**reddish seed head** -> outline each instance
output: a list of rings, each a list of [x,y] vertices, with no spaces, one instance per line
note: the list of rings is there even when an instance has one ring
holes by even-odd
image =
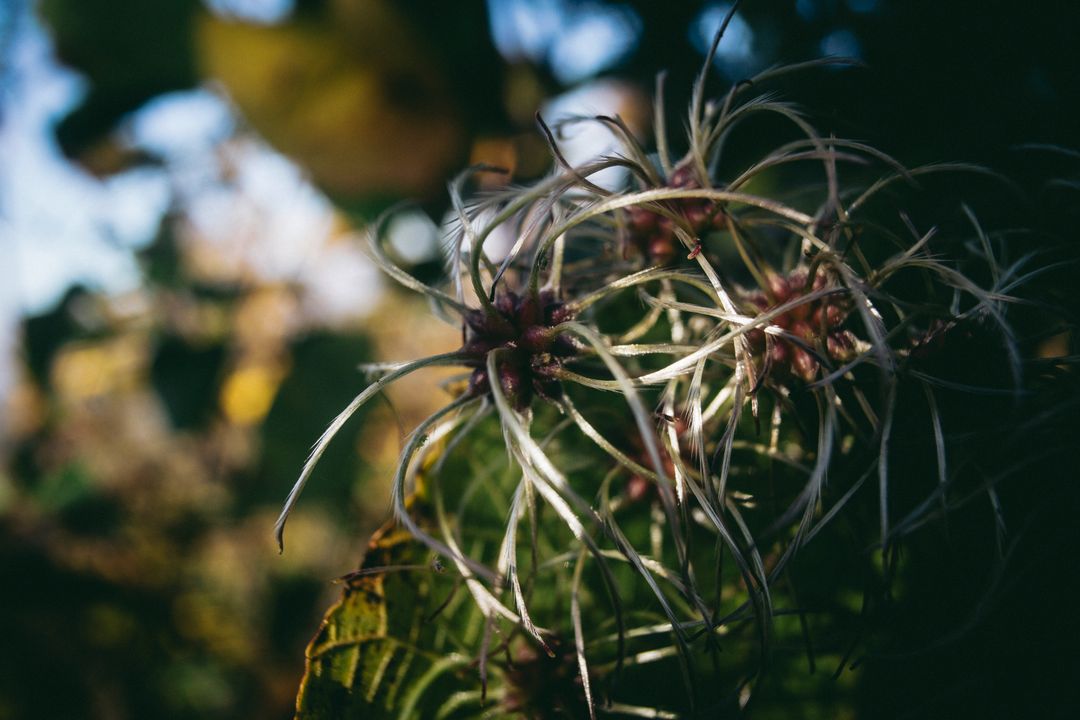
[[[803,345],[788,339],[776,338],[770,351],[771,373],[789,374],[811,383],[819,375],[820,365],[811,348],[833,360],[844,362],[855,356],[855,336],[840,328],[848,314],[847,299],[830,296],[800,303],[773,318],[771,322],[803,341]],[[829,274],[823,271],[815,273],[809,289],[807,269],[798,269],[785,276],[773,273],[767,277],[767,289],[748,293],[744,301],[756,310],[767,310],[805,297],[811,292],[829,287]],[[764,334],[753,330],[747,337],[755,351],[763,352],[765,344]]]
[[[644,207],[636,206],[628,208],[629,240],[651,263],[664,265],[674,261],[678,253],[680,245],[675,233],[676,225],[684,224],[663,212],[655,212]],[[700,237],[712,229],[722,229],[724,225],[724,214],[713,201],[696,198],[679,198],[657,202],[675,217],[682,216],[692,233]],[[667,187],[675,189],[691,189],[701,187],[691,165],[684,165],[673,172],[667,182]],[[692,253],[689,259],[694,259],[697,255]]]
[[[497,371],[499,386],[516,409],[528,408],[535,394],[553,400],[562,394],[556,375],[564,360],[575,355],[579,349],[573,338],[553,331],[554,326],[571,319],[573,315],[572,309],[561,303],[551,291],[542,291],[535,295],[520,296],[508,290],[496,295],[493,312],[477,310],[465,313],[466,339],[462,349],[469,356],[466,364],[475,368],[470,380],[469,391],[471,395],[483,395],[491,391],[491,381],[486,372],[487,358],[492,351],[500,351],[500,360]]]

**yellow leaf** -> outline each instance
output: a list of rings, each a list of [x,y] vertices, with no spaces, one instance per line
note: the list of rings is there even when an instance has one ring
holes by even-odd
[[[428,59],[406,23],[383,2],[350,3],[357,8],[335,20],[302,20],[271,27],[235,23],[204,15],[197,29],[198,54],[204,73],[221,82],[250,123],[274,146],[308,170],[316,183],[331,194],[347,198],[369,195],[416,197],[437,190],[466,151],[466,139],[456,104],[437,65]]]

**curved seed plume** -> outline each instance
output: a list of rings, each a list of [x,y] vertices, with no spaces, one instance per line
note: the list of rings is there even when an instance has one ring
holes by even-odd
[[[274,533],[281,553],[284,548],[283,535],[286,522],[317,464],[331,441],[351,417],[369,400],[394,381],[424,367],[459,364],[464,357],[456,352],[433,356],[402,364],[375,382],[354,398],[333,420],[314,445],[298,479],[291,490],[275,524]]]

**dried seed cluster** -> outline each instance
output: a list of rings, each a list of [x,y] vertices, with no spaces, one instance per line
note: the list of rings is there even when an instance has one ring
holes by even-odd
[[[846,293],[825,294],[819,297],[813,296],[836,286],[821,269],[811,276],[808,268],[799,268],[786,275],[770,274],[766,288],[748,292],[744,301],[756,312],[767,312],[805,297],[809,298],[774,317],[770,324],[783,330],[783,335],[771,336],[758,327],[748,333],[752,349],[764,358],[762,371],[766,374],[773,373],[781,377],[794,376],[811,383],[818,375],[822,360],[845,362],[855,355],[856,338],[851,331],[842,328],[850,312],[850,300]]]
[[[495,350],[506,350],[500,356],[498,371],[500,388],[517,410],[528,408],[535,396],[550,400],[561,398],[561,389],[556,376],[564,361],[577,353],[579,348],[571,337],[557,330],[558,325],[573,318],[571,310],[550,291],[544,290],[535,295],[520,295],[510,290],[503,290],[497,296],[492,309],[473,309],[465,314],[465,341],[461,352],[467,357],[462,364],[473,369],[468,391],[477,397],[491,392],[486,361],[489,353]]]
[[[628,209],[628,242],[651,264],[666,265],[673,261],[679,252],[680,244],[675,232],[676,224],[675,216],[682,218],[695,237],[702,237],[712,230],[722,228],[725,223],[724,211],[712,200],[696,198],[680,198],[656,203],[668,213],[658,211],[645,206],[633,206]],[[689,166],[683,166],[671,174],[666,187],[680,189],[693,189],[702,187]]]

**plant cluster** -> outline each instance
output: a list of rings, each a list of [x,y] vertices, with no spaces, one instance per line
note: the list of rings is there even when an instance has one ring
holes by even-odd
[[[696,82],[687,120],[687,153],[670,156],[659,80],[652,154],[618,117],[574,118],[604,124],[621,140],[623,152],[573,168],[561,158],[554,132],[544,125],[558,162],[553,174],[537,183],[465,200],[468,172],[450,185],[454,213],[446,225],[447,284],[425,286],[395,265],[383,247],[378,226],[368,234],[371,255],[393,278],[430,299],[434,311],[462,328],[463,345],[456,352],[368,368],[379,377],[337,416],[317,443],[278,520],[277,536],[328,443],[355,411],[397,378],[431,365],[460,366],[465,372],[446,405],[411,431],[392,483],[395,518],[465,587],[481,620],[445,653],[445,672],[468,668],[483,684],[443,708],[447,716],[495,698],[509,712],[549,692],[560,709],[659,717],[747,704],[756,670],[773,645],[807,633],[808,624],[790,575],[798,551],[850,513],[851,552],[887,577],[903,535],[947,512],[954,488],[938,393],[978,390],[934,371],[935,358],[976,333],[998,352],[987,360],[1004,368],[1000,394],[1020,388],[1022,359],[1006,317],[1011,292],[1024,282],[1024,262],[1005,263],[1000,239],[985,232],[970,211],[966,230],[919,227],[902,202],[925,175],[983,171],[958,164],[909,169],[866,144],[820,135],[797,108],[770,95],[750,92],[789,72],[810,70],[811,63],[770,70],[708,102],[704,69]],[[766,116],[779,117],[799,134],[751,162],[729,161],[730,145],[746,125]],[[925,435],[922,460],[902,459],[933,477],[898,476],[894,433],[902,398],[907,421]],[[657,663],[671,670],[675,688],[647,696],[620,677]],[[615,190],[600,184],[594,174],[617,166],[628,180]],[[996,510],[1000,507],[992,483],[971,492]],[[490,254],[496,235],[513,240],[504,257]],[[407,572],[429,573],[427,561],[414,553]],[[709,680],[723,669],[734,682],[719,691]],[[450,617],[463,608],[457,601],[436,610]],[[546,653],[557,664],[534,672]]]

